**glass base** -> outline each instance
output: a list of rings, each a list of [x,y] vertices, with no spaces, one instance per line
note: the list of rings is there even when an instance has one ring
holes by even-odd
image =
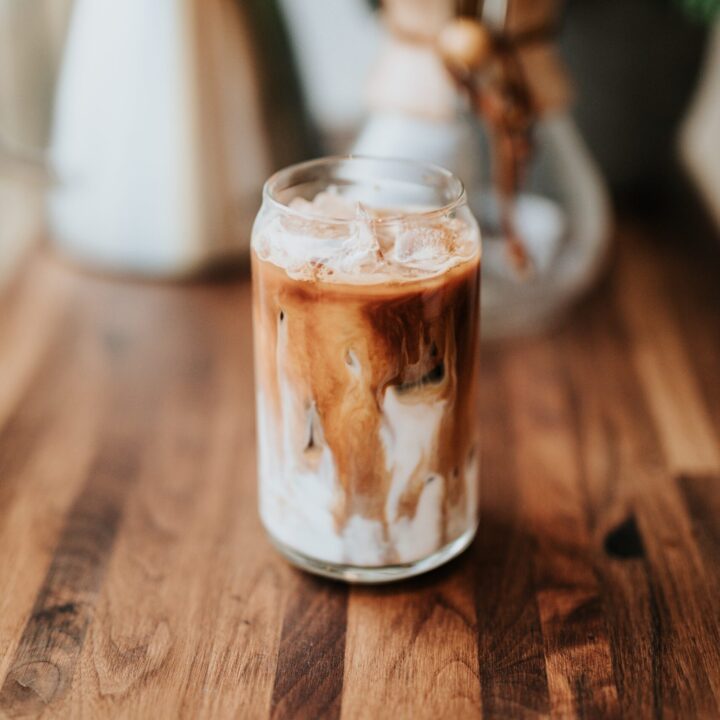
[[[471,543],[477,531],[477,524],[463,534],[431,555],[410,563],[374,567],[350,565],[325,561],[308,556],[289,547],[269,533],[268,534],[274,546],[290,563],[307,572],[329,578],[357,584],[379,584],[402,580],[430,571],[448,562],[463,552]]]

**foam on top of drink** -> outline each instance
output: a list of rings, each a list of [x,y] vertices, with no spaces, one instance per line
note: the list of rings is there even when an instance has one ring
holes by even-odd
[[[478,255],[477,227],[457,218],[439,215],[432,218],[421,214],[425,208],[403,208],[397,211],[376,209],[342,196],[332,187],[311,199],[295,198],[289,204],[291,213],[275,215],[255,228],[252,245],[259,258],[281,267],[294,279],[352,283],[368,283],[415,280],[435,276]]]

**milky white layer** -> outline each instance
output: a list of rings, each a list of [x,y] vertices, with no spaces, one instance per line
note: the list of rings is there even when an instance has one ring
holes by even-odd
[[[260,510],[264,524],[274,537],[290,547],[309,556],[330,562],[368,566],[384,566],[388,547],[381,522],[354,515],[340,532],[336,530],[332,510],[341,488],[331,450],[323,443],[315,465],[309,468],[303,448],[303,437],[299,430],[303,411],[291,385],[281,378],[280,387],[283,422],[276,424],[262,390],[258,393],[257,402],[260,467]],[[424,403],[402,400],[392,388],[387,391],[382,407],[383,419],[381,436],[391,483],[385,508],[389,544],[402,564],[419,560],[440,549],[442,544],[442,508],[445,480],[431,465],[435,455],[445,400]],[[450,541],[476,526],[478,460],[472,455],[465,468],[466,496],[467,501],[465,517],[459,516],[447,530]],[[413,519],[399,516],[398,502],[411,479],[418,471],[428,477]]]
[[[260,258],[281,267],[294,279],[321,279],[333,282],[373,283],[406,278],[426,278],[441,274],[474,256],[478,252],[477,229],[456,218],[429,218],[418,215],[419,209],[406,209],[407,215],[401,219],[390,218],[331,192],[322,192],[312,202],[297,198],[290,205],[298,214],[278,214],[261,218],[253,233],[253,248]]]

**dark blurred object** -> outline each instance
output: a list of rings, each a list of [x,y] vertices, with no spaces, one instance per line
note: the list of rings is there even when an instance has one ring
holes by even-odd
[[[646,195],[668,190],[676,173],[676,139],[677,131],[693,92],[703,57],[707,33],[706,27],[689,19],[688,15],[677,3],[659,0],[569,0],[561,34],[561,48],[576,82],[576,102],[574,116],[581,131],[616,196]]]
[[[311,124],[303,95],[285,20],[276,0],[234,0],[249,19],[252,30],[252,40],[258,63],[260,95],[263,119],[267,133],[272,139],[270,150],[273,166],[277,169],[320,154],[320,142],[316,131]]]

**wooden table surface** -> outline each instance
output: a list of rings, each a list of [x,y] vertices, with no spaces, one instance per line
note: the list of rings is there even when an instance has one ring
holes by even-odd
[[[356,718],[661,717],[719,717],[720,709],[720,263],[686,257],[641,224],[625,223],[619,233],[615,262],[608,277],[559,330],[539,338],[484,347],[481,402],[484,454],[481,530],[471,550],[443,570],[394,587],[352,588],[302,575],[278,557],[264,537],[256,511],[250,298],[248,280],[184,286],[122,282],[78,274],[42,251],[33,254],[0,299],[0,713],[8,717],[139,718]]]

